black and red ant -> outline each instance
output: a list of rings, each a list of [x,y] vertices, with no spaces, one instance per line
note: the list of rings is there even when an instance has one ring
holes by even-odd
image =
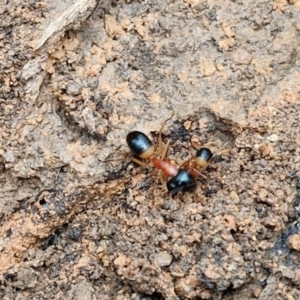
[[[139,131],[133,131],[128,134],[126,140],[128,146],[133,154],[132,161],[142,166],[147,166],[151,161],[155,168],[161,171],[164,175],[168,177],[177,175],[179,169],[174,165],[165,157],[167,154],[169,146],[169,140],[163,150],[162,131],[165,124],[169,120],[174,116],[174,111],[171,116],[163,122],[158,134],[158,153],[159,157],[155,157],[155,149],[153,144],[149,138],[143,133]],[[146,159],[149,162],[145,162]]]
[[[149,160],[155,168],[159,170],[167,177],[171,177],[167,182],[167,188],[171,197],[180,191],[186,190],[194,186],[197,178],[201,175],[200,171],[204,169],[208,165],[214,155],[209,148],[202,148],[197,151],[195,157],[185,163],[180,167],[175,166],[165,157],[167,153],[169,145],[169,140],[163,151],[162,148],[162,135],[161,133],[165,123],[173,117],[174,112],[171,117],[164,121],[159,132],[158,139],[158,153],[162,156],[159,158],[154,156],[155,152],[154,146],[150,139],[143,133],[139,131],[133,131],[128,134],[126,139],[128,146],[134,155],[131,160],[144,167],[150,163],[144,160]]]
[[[167,188],[171,196],[181,191],[187,190],[193,187],[197,178],[201,175],[200,171],[205,169],[212,159],[213,158],[213,154],[210,149],[206,148],[200,148],[196,153],[196,157],[184,164],[184,166],[187,165],[185,168],[180,168],[177,174],[167,181]]]

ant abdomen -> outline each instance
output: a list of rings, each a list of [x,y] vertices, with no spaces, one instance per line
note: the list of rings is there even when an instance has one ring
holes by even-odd
[[[209,163],[213,156],[213,154],[211,150],[207,148],[201,148],[196,152],[196,156],[195,156],[194,160],[196,164],[199,168],[203,168]]]
[[[170,193],[171,196],[179,192],[179,191],[183,191],[188,189],[194,186],[195,184],[195,179],[188,170],[184,169],[180,169],[177,174],[177,175],[171,178],[167,183],[167,188]]]
[[[143,159],[146,159],[152,156],[154,152],[154,147],[150,139],[143,133],[139,131],[133,131],[129,133],[128,134],[126,140],[129,147],[133,154]]]

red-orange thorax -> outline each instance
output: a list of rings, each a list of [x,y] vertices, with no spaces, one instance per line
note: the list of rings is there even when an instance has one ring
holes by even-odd
[[[164,175],[172,177],[177,175],[178,171],[177,167],[172,164],[169,162],[162,160],[158,159],[154,157],[154,158],[151,159],[153,163],[153,164],[157,169],[161,170],[164,174]]]

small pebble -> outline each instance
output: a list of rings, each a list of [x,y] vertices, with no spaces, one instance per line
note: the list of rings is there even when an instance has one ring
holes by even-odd
[[[279,140],[279,136],[277,134],[274,134],[270,135],[267,139],[271,142],[275,142]]]
[[[160,267],[164,267],[170,265],[172,261],[173,257],[169,253],[165,252],[161,252],[157,254],[156,255],[154,259],[155,263]]]

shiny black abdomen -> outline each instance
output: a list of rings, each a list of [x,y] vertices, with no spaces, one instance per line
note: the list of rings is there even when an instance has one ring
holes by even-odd
[[[133,131],[129,133],[128,134],[126,140],[128,145],[130,149],[134,154],[138,156],[148,149],[150,146],[151,148],[152,143],[148,137],[143,133],[138,131]]]
[[[203,159],[201,160],[208,161],[212,158],[213,154],[210,149],[206,148],[202,148],[198,150],[196,154],[196,158]]]
[[[180,191],[182,191],[190,188],[194,186],[195,184],[195,180],[193,176],[186,170],[184,169],[180,169],[177,175],[171,178],[167,183],[167,188],[171,195],[173,195]]]

